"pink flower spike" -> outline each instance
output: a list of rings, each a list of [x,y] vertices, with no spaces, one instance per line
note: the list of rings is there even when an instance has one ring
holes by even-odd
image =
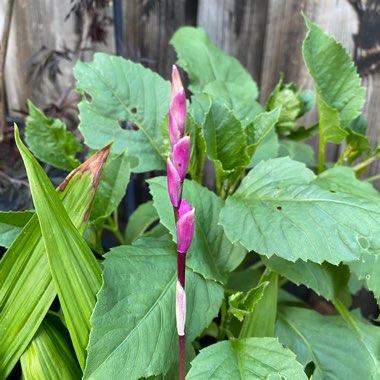
[[[182,186],[182,182],[180,177],[177,171],[170,158],[171,157],[168,157],[167,162],[167,179],[168,191],[171,202],[173,206],[173,207],[178,208],[180,203],[181,198]]]
[[[194,233],[194,209],[190,207],[186,200],[183,199],[179,208],[179,218],[176,225],[177,245],[177,252],[182,253],[186,253],[190,246]]]
[[[171,100],[169,112],[169,133],[170,141],[172,146],[177,143],[180,138],[184,136],[185,132],[186,116],[186,98],[183,88],[173,96]]]
[[[182,181],[184,180],[186,175],[190,158],[190,136],[185,136],[178,141],[173,147],[173,163]]]

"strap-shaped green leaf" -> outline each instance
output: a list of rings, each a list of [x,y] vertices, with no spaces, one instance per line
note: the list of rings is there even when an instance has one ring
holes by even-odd
[[[21,357],[21,363],[24,380],[49,380],[54,379],[77,380],[81,378],[82,373],[74,352],[67,329],[62,322],[59,316],[48,313],[36,333],[31,343]]]
[[[96,301],[96,294],[101,284],[101,269],[90,249],[72,222],[47,176],[34,158],[21,141],[17,128],[15,128],[15,139],[25,164],[34,203],[39,221],[50,268],[54,282],[77,357],[82,369],[84,368],[88,338],[90,330],[90,317]]]
[[[52,278],[44,246],[37,215],[34,215],[20,233],[0,261],[0,378],[5,378],[9,373],[35,334],[57,293]],[[58,189],[58,194],[74,225],[83,233],[87,225],[87,218],[94,196],[99,177],[106,155],[107,150],[103,150],[92,157],[72,172]]]

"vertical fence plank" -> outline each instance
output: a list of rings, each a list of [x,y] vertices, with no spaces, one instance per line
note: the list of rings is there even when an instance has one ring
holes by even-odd
[[[124,0],[123,5],[126,52],[126,57],[142,63],[146,66],[157,72],[166,78],[169,78],[172,64],[175,62],[176,58],[174,50],[169,44],[169,40],[178,27],[183,25],[195,23],[195,18],[189,10],[189,0],[172,0],[150,1],[134,1]]]
[[[236,57],[247,69],[252,75],[259,84],[262,72],[266,70],[262,65],[262,61],[265,33],[265,27],[267,20],[267,14],[268,2],[264,0],[199,0],[198,25],[205,28],[211,40],[218,46],[230,54]]]

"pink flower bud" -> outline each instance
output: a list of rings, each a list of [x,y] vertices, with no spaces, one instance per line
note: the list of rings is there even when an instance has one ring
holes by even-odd
[[[176,93],[177,93],[181,90],[183,90],[183,87],[178,69],[176,65],[172,65],[171,82],[172,97],[174,97]]]
[[[185,133],[186,115],[186,97],[185,93],[179,74],[178,70],[175,65],[173,65],[172,76],[172,90],[170,107],[169,112],[169,135],[172,148],[176,142],[177,143],[179,139],[183,137]]]
[[[190,158],[190,136],[185,136],[180,139],[173,147],[173,163],[182,182],[185,178]]]
[[[173,207],[178,208],[180,203],[182,190],[182,182],[177,170],[172,162],[170,157],[168,157],[167,162],[167,179],[168,191],[171,202],[173,206]]]
[[[190,246],[194,233],[194,209],[189,205],[185,199],[183,199],[180,205],[178,215],[179,213],[179,218],[176,225],[177,245],[177,252],[182,253],[186,253]]]

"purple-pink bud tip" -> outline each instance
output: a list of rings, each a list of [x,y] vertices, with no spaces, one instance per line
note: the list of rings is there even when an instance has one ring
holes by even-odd
[[[194,210],[188,203],[184,198],[181,202],[178,212],[179,218],[176,225],[177,243],[177,252],[182,253],[186,253],[190,246],[194,233],[194,221],[195,217]]]
[[[172,77],[172,87],[171,100],[169,112],[169,135],[172,148],[176,142],[177,143],[179,139],[183,137],[185,133],[186,115],[186,97],[185,93],[180,77],[177,67],[173,64]]]

